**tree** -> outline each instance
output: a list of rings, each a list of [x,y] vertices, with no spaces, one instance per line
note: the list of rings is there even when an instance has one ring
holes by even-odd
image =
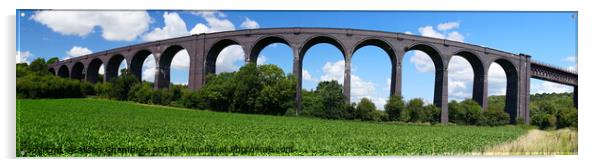
[[[130,90],[130,88],[139,82],[137,78],[127,70],[126,71],[125,69],[121,71],[121,75],[120,76],[113,79],[112,78],[111,84],[112,88],[109,93],[109,97],[119,100],[127,100],[128,98],[128,94]]]
[[[45,75],[49,74],[48,69],[48,67],[45,60],[42,58],[36,58],[35,60],[30,63],[29,68],[31,71],[39,75]]]
[[[326,116],[326,118],[333,119],[339,119],[343,118],[344,114],[345,106],[345,97],[343,93],[343,89],[341,85],[336,81],[324,81],[319,83],[316,90],[317,96],[319,98]]]
[[[423,107],[424,103],[422,100],[422,99],[417,98],[415,99],[411,99],[405,109],[405,111],[407,111],[410,118],[409,121],[414,122],[419,122],[430,121],[430,115],[427,113],[425,111]]]
[[[58,57],[53,57],[49,59],[46,61],[46,64],[49,65],[57,62],[60,61]]]
[[[394,96],[390,96],[387,102],[384,107],[385,109],[385,111],[388,115],[388,120],[391,121],[399,121],[401,118],[401,113],[403,112],[404,106],[403,98],[400,96],[396,96],[395,94]]]
[[[370,114],[376,110],[375,104],[365,97],[361,99],[357,106],[356,111],[359,115],[361,120],[373,120],[373,119]]]

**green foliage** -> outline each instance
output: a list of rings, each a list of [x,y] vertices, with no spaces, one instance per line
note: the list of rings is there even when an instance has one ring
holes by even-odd
[[[334,81],[323,81],[319,83],[315,91],[309,92],[305,92],[303,100],[304,107],[304,111],[308,113],[309,115],[322,118],[333,119],[345,119],[347,114],[346,111],[349,111],[349,107],[345,107],[345,98],[343,94],[343,90],[342,85],[338,84],[338,82],[333,80]]]
[[[111,88],[109,92],[109,97],[114,99],[121,100],[127,100],[128,98],[128,94],[132,86],[138,83],[139,83],[138,79],[132,74],[127,71],[128,70],[123,70],[120,76],[112,79],[111,82]]]
[[[374,121],[381,121],[386,120],[387,116],[385,112],[379,111],[377,110],[375,104],[368,99],[366,98],[362,98],[359,103],[358,103],[356,108],[355,111],[358,115],[359,119],[363,120]]]
[[[48,65],[50,65],[59,61],[61,60],[57,57],[53,57],[49,59],[46,61],[47,66]]]
[[[457,123],[455,124],[470,125],[477,125],[481,124],[482,120],[484,120],[480,105],[475,101],[470,99],[466,99],[459,103],[455,101],[452,101],[452,102],[448,104],[449,118],[450,122]]]
[[[435,155],[463,154],[480,150],[515,139],[524,134],[527,130],[514,126],[490,127],[460,126],[425,126],[371,123],[356,121],[337,121],[300,117],[280,117],[257,115],[213,112],[143,105],[133,103],[99,99],[45,99],[41,100],[17,99],[16,142],[16,156],[148,156],[250,155],[254,156],[287,155]],[[129,148],[127,149],[107,149],[105,148]],[[168,148],[172,150],[165,150],[161,148]]]
[[[483,125],[494,126],[498,126],[508,124],[510,121],[510,115],[507,113],[501,110],[500,110],[489,109],[484,112],[483,113],[483,117],[481,123]]]
[[[402,97],[400,96],[390,96],[387,102],[384,107],[385,109],[385,111],[388,115],[388,120],[391,121],[397,121],[401,120],[401,113],[403,112],[404,108],[404,102]]]

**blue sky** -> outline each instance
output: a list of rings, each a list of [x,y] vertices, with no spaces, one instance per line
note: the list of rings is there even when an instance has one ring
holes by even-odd
[[[17,10],[17,62],[27,62],[39,57],[47,58],[56,57],[63,59],[122,46],[203,32],[207,33],[222,31],[255,28],[296,27],[317,27],[350,28],[398,32],[449,39],[488,47],[515,53],[524,53],[532,55],[532,59],[564,68],[576,69],[577,25],[576,13],[568,12],[447,12],[343,11],[140,11],[45,11]],[[364,97],[371,98],[380,109],[389,95],[390,63],[386,54],[378,48],[369,46],[359,50],[354,54],[352,62],[352,102]],[[303,63],[304,74],[303,89],[314,89],[320,80],[342,80],[343,55],[333,46],[326,44],[320,44],[311,48],[307,53]],[[431,103],[434,89],[434,75],[432,63],[422,52],[410,52],[405,55],[403,61],[403,98],[422,98]],[[472,85],[472,70],[466,60],[458,57],[453,57],[449,68],[450,100],[457,100],[471,97]],[[260,54],[260,62],[277,65],[289,74],[292,70],[292,54],[290,48],[281,44],[268,46]],[[218,58],[217,71],[234,71],[243,64],[242,52],[239,47],[232,46],[225,49]],[[188,73],[187,67],[188,57],[185,52],[180,52],[176,57],[172,66],[172,82],[186,84]],[[489,94],[503,94],[505,89],[505,77],[499,66],[493,65],[489,72]],[[531,93],[551,92],[572,92],[572,88],[538,80],[532,79]],[[144,79],[152,81],[152,57],[144,65]]]

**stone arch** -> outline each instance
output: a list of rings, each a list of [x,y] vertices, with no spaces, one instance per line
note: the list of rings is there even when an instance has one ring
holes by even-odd
[[[232,39],[222,39],[211,46],[205,60],[205,75],[203,76],[207,76],[207,74],[215,74],[216,72],[216,64],[217,58],[221,51],[225,48],[232,45],[242,45],[238,42]],[[246,51],[243,47],[243,52],[247,52]]]
[[[92,83],[96,83],[100,80],[98,80],[99,74],[99,69],[103,64],[102,60],[98,58],[96,58],[91,61],[90,62],[87,67],[88,67],[86,71],[86,80]]]
[[[142,80],[142,70],[144,62],[148,57],[149,55],[153,55],[151,51],[147,49],[143,49],[135,53],[131,61],[129,70],[138,80]],[[153,58],[154,60],[154,56],[150,56]]]
[[[83,76],[84,77],[83,73],[84,71],[84,67],[83,63],[79,62],[77,62],[72,66],[71,71],[70,78],[73,79],[82,80]]]
[[[280,36],[267,36],[269,37],[265,37],[257,41],[253,46],[250,53],[250,61],[254,63],[257,63],[257,59],[261,51],[266,47],[271,44],[277,43],[281,43],[286,45],[290,47],[290,43],[284,38]]]
[[[330,44],[334,46],[341,51],[342,55],[344,56],[344,60],[347,61],[347,56],[345,51],[346,51],[341,42],[337,39],[333,37],[325,35],[321,35],[310,38],[304,42],[303,41],[303,45],[301,48],[299,54],[300,60],[302,63],[306,52],[312,47],[317,44],[325,43]]]
[[[57,76],[64,78],[68,78],[69,76],[69,70],[67,66],[68,65],[62,65],[59,69],[57,74],[59,75]]]
[[[155,80],[156,84],[155,82],[157,88],[165,88],[169,87],[171,81],[170,74],[170,67],[174,58],[176,54],[182,50],[184,50],[188,51],[187,49],[180,45],[172,45],[168,47],[161,53],[161,55],[158,60],[159,74]],[[190,56],[190,53],[187,54]]]
[[[351,55],[349,55],[351,61],[353,56],[357,50],[367,46],[374,46],[379,48],[385,52],[389,57],[391,64],[391,73],[390,80],[391,78],[390,91],[390,95],[395,95],[393,94],[399,93],[400,96],[400,90],[396,90],[397,81],[396,76],[401,74],[397,73],[398,64],[397,63],[397,59],[398,59],[393,47],[390,43],[385,40],[376,38],[369,37],[360,41],[356,44],[355,44],[351,53]]]
[[[107,63],[106,67],[105,68],[105,80],[108,81],[118,76],[119,71],[119,67],[123,60],[124,62],[125,58],[124,56],[120,54],[116,54],[111,57]]]
[[[500,65],[504,71],[506,76],[506,86],[505,105],[504,109],[510,116],[510,123],[515,124],[517,119],[518,113],[518,88],[519,84],[518,81],[519,79],[517,66],[509,60],[502,58],[498,58],[491,63],[496,63]]]
[[[481,107],[485,108],[487,104],[486,105],[487,97],[486,92],[484,92],[487,88],[486,82],[487,78],[486,77],[487,71],[485,71],[484,65],[481,59],[478,55],[470,51],[465,50],[461,50],[452,55],[461,57],[468,61],[471,66],[473,73],[473,82],[472,99],[474,100],[481,105]]]

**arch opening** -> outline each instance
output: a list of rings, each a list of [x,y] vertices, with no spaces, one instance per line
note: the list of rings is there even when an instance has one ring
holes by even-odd
[[[72,79],[79,80],[81,81],[85,76],[85,74],[83,74],[84,70],[84,66],[83,63],[79,62],[78,62],[74,64],[71,70],[70,78]]]
[[[103,62],[100,59],[96,58],[95,57],[88,65],[88,67],[86,71],[86,80],[92,83],[96,83],[100,81],[102,82],[103,81],[100,75],[101,71],[100,73],[101,66],[103,66]]]
[[[485,74],[482,62],[476,55],[470,52],[462,51],[457,53],[452,56],[448,65],[448,94],[450,98],[447,100],[456,100],[460,101],[464,99],[471,99],[479,103],[482,107],[486,106],[486,102],[485,87]]]
[[[419,98],[425,101],[428,105],[429,103],[442,104],[439,100],[442,92],[436,90],[440,89],[441,83],[435,82],[439,79],[442,79],[443,65],[443,61],[438,51],[429,45],[423,44],[418,44],[405,49],[406,51],[403,57],[402,66],[402,83],[407,86],[402,87],[403,95],[404,99],[408,100],[416,98]]]
[[[209,74],[218,74],[224,72],[230,72],[237,71],[245,62],[245,52],[241,45],[237,42],[229,39],[225,39],[218,42],[213,45],[209,51],[205,61],[205,78]]]
[[[127,63],[124,56],[120,54],[118,54],[113,56],[109,59],[109,60],[105,68],[105,71],[104,76],[106,81],[110,81],[114,78],[118,77],[123,69],[127,69]]]
[[[67,66],[66,65],[62,65],[59,69],[58,74],[58,76],[64,78],[68,78],[69,76],[69,70]]]
[[[261,39],[257,42],[253,47],[250,53],[250,62],[260,65],[265,64],[268,59],[271,60],[272,64],[276,64],[283,69],[285,73],[289,73],[293,70],[291,66],[293,61],[293,51],[288,41],[280,37],[272,36]]]
[[[188,81],[189,75],[188,69],[190,65],[190,60],[188,51],[183,47],[178,45],[174,45],[169,47],[162,53],[158,63],[158,74],[155,79],[157,88],[168,88],[173,82],[177,84],[184,85],[188,85]],[[172,80],[172,75],[175,77]]]
[[[496,59],[490,66],[488,72],[488,81],[489,85],[488,92],[490,92],[489,102],[487,110],[502,110],[510,115],[510,123],[515,124],[517,120],[518,114],[518,75],[517,71],[515,67],[510,61],[503,59]]]
[[[351,91],[350,89],[351,97],[351,102],[358,102],[363,98],[369,99],[375,104],[378,109],[383,110],[389,96],[394,95],[395,93],[396,60],[395,55],[390,47],[384,46],[380,46],[370,43],[355,48],[353,53],[351,56]],[[385,68],[388,66],[392,68],[389,69]],[[386,59],[387,56],[390,59]]]

